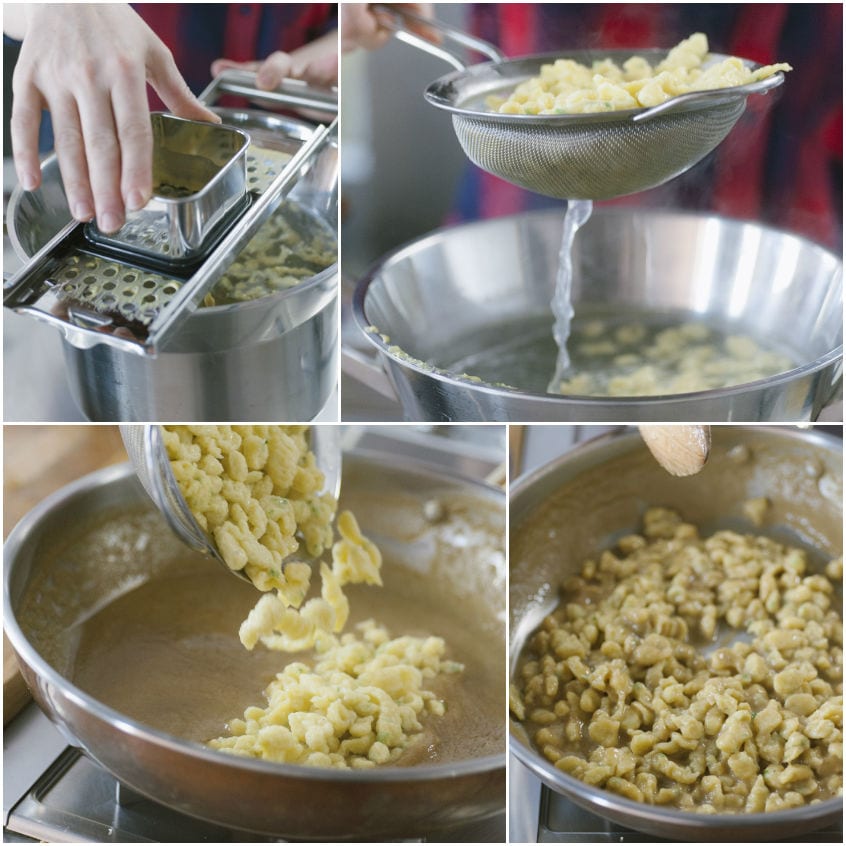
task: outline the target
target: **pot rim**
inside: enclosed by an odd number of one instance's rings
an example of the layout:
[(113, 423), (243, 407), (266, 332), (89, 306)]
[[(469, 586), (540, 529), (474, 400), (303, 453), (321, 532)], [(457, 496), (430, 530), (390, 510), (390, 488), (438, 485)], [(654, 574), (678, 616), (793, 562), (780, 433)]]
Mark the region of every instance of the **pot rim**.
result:
[[(171, 753), (189, 756), (209, 766), (226, 766), (262, 774), (318, 782), (325, 781), (368, 784), (374, 782), (426, 782), (434, 779), (458, 778), (505, 768), (507, 752), (454, 762), (414, 767), (390, 767), (365, 770), (345, 770), (278, 763), (228, 754), (147, 726), (102, 703), (83, 691), (49, 664), (27, 639), (14, 613), (11, 595), (11, 579), (15, 559), (21, 547), (36, 534), (41, 523), (49, 513), (93, 488), (136, 476), (132, 465), (128, 462), (99, 469), (82, 477), (50, 494), (24, 516), (11, 531), (4, 546), (3, 604), (5, 632), (26, 667), (44, 681), (60, 689), (75, 705), (98, 720)], [(505, 509), (505, 493), (499, 488), (426, 463), (416, 458), (403, 461), (403, 466), (424, 470), (435, 477), (468, 483), (478, 490), (502, 500)], [(347, 454), (352, 458), (377, 459), (390, 466), (390, 459), (386, 454), (368, 450), (354, 450)]]
[[(559, 210), (542, 209), (501, 217), (446, 226), (400, 245), (371, 264), (359, 281), (354, 291), (352, 305), (354, 318), (363, 336), (383, 355), (402, 368), (407, 368), (436, 381), (494, 396), (505, 394), (555, 406), (564, 402), (569, 406), (593, 408), (614, 404), (631, 407), (643, 405), (654, 407), (720, 399), (745, 394), (755, 390), (780, 386), (826, 369), (843, 357), (843, 343), (812, 361), (770, 377), (724, 388), (651, 396), (598, 397), (579, 395), (559, 395), (524, 390), (503, 384), (498, 385), (459, 376), (416, 359), (403, 351), (399, 354), (391, 350), (392, 343), (381, 338), (381, 327), (375, 333), (367, 330), (374, 324), (366, 318), (366, 305), (368, 289), (386, 267), (438, 240), (444, 232), (474, 228), (483, 229), (494, 222), (563, 215)], [(630, 208), (600, 208), (592, 214), (606, 216), (626, 216), (635, 213), (641, 217), (685, 217), (740, 226), (752, 226), (805, 242), (829, 255), (842, 266), (839, 257), (828, 248), (795, 233), (752, 221), (687, 210), (674, 211)]]
[[(603, 812), (624, 813), (650, 825), (679, 826), (697, 830), (705, 836), (711, 828), (733, 828), (744, 830), (758, 827), (763, 823), (777, 826), (780, 820), (786, 823), (814, 822), (836, 813), (843, 805), (843, 797), (832, 797), (815, 804), (763, 813), (705, 814), (644, 804), (590, 785), (556, 768), (546, 761), (531, 747), (521, 742), (515, 733), (520, 724), (509, 712), (509, 750), (535, 775), (552, 789), (596, 806)], [(517, 478), (510, 487), (509, 506), (545, 477), (555, 474), (565, 463), (601, 451), (613, 442), (634, 443), (641, 441), (639, 433), (630, 426), (601, 434), (586, 440), (538, 468)], [(810, 443), (843, 455), (843, 441), (828, 433), (811, 428), (770, 424), (766, 425), (731, 425), (730, 428), (751, 432), (766, 431), (793, 442)], [(509, 651), (515, 659), (519, 650), (510, 642)], [(509, 533), (512, 528), (509, 518)]]

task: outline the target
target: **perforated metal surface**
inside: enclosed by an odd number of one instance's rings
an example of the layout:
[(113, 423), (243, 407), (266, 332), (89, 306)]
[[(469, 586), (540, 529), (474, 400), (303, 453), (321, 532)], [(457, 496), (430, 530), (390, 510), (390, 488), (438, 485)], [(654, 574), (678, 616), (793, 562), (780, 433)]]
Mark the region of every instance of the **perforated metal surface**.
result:
[(274, 177), (278, 174), (291, 158), (291, 154), (251, 144), (247, 153), (247, 190), (260, 194), (268, 188)]
[(54, 274), (57, 298), (61, 301), (85, 306), (105, 315), (118, 315), (125, 320), (148, 326), (163, 307), (167, 305), (183, 284), (181, 281), (91, 254), (76, 252), (64, 259)]
[(531, 191), (555, 198), (602, 200), (652, 188), (682, 173), (698, 162), (724, 139), (744, 111), (746, 98), (701, 109), (658, 116), (642, 123), (627, 121), (572, 125), (508, 122), (453, 114), (453, 124), (458, 139), (469, 158), (484, 170)]

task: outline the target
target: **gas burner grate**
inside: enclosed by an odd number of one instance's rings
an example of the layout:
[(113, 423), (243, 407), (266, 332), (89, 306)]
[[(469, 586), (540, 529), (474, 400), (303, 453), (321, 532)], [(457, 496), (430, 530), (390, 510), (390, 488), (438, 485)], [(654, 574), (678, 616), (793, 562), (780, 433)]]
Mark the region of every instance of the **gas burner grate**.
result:
[[(288, 841), (228, 828), (194, 818), (164, 806), (123, 785), (76, 749), (68, 746), (9, 813), (4, 840), (59, 842), (138, 842), (279, 843)], [(504, 812), (498, 817), (438, 834), (433, 839), (438, 842), (505, 842), (505, 816)], [(393, 842), (427, 842), (423, 839)]]

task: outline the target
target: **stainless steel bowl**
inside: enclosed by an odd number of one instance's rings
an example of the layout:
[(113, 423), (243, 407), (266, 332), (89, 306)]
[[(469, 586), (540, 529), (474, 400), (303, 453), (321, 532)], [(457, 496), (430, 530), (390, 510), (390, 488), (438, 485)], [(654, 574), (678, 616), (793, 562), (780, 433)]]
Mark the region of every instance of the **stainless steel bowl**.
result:
[[(512, 673), (525, 640), (557, 602), (555, 585), (626, 532), (637, 531), (646, 506), (670, 504), (706, 533), (721, 528), (764, 533), (818, 550), (818, 563), (842, 553), (842, 441), (818, 432), (784, 427), (717, 427), (712, 429), (712, 452), (704, 469), (697, 477), (673, 478), (656, 463), (636, 432), (616, 433), (591, 440), (515, 483), (510, 496), (509, 614)], [(838, 798), (794, 809), (762, 814), (705, 815), (638, 803), (589, 785), (555, 768), (533, 748), (521, 725), (512, 718), (510, 748), (517, 758), (547, 785), (587, 809), (622, 825), (660, 837), (689, 840), (778, 840), (808, 832), (842, 818), (842, 799)], [(773, 502), (764, 529), (757, 529), (743, 516), (743, 501), (764, 494)], [(728, 454), (740, 444), (750, 451), (751, 459), (743, 464)]]
[[(575, 240), (573, 300), (577, 314), (595, 309), (622, 313), (646, 310), (696, 316), (742, 329), (762, 340), (789, 347), (799, 363), (789, 372), (737, 387), (660, 397), (600, 398), (549, 395), (544, 391), (556, 363), (550, 307), (562, 232), (562, 213), (551, 210), (440, 229), (389, 254), (369, 270), (356, 289), (353, 306), (358, 326), (375, 348), (409, 420), (570, 421), (812, 421), (837, 393), (842, 379), (842, 263), (836, 255), (804, 238), (764, 226), (705, 214), (600, 208), (579, 232)], [(490, 374), (483, 383), (460, 377), (451, 362), (472, 356)], [(366, 331), (372, 325), (389, 338)], [(537, 343), (525, 340), (540, 335)]]
[[(335, 387), (337, 376), (337, 263), (301, 284), (257, 301), (199, 309), (189, 316), (177, 335), (156, 358), (131, 354), (104, 344), (81, 350), (63, 339), (66, 367), (72, 395), (87, 418), (97, 421), (250, 421), (309, 420), (319, 414)], [(56, 158), (51, 158), (42, 166), (42, 186), (35, 192), (14, 191), (7, 211), (7, 228), (16, 253), (26, 260), (71, 220)], [(337, 225), (337, 144), (328, 144), (289, 197), (335, 229)], [(300, 121), (260, 112), (217, 108), (224, 122), (249, 132), (258, 130), (296, 149), (299, 140), (307, 138), (312, 128)]]
[[(486, 709), (498, 715), (496, 725), (475, 724), (471, 736), (480, 737), (486, 730), (502, 737), (502, 752), (414, 766), (342, 771), (281, 764), (225, 754), (146, 725), (105, 705), (70, 681), (67, 664), (78, 629), (62, 622), (76, 623), (152, 575), (190, 555), (160, 517), (154, 556), (131, 556), (140, 536), (114, 530), (114, 554), (93, 564), (73, 555), (91, 529), (118, 515), (154, 510), (129, 464), (94, 472), (50, 496), (20, 522), (5, 544), (4, 624), (34, 698), (71, 743), (139, 793), (184, 813), (234, 828), (288, 838), (322, 840), (416, 838), (503, 812), (505, 800), (504, 724), (500, 721), (505, 698), (504, 555), (461, 551), (461, 558), (447, 574), (436, 552), (442, 546), (420, 529), (425, 502), (434, 495), (477, 510), (479, 523), (501, 535), (504, 530), (504, 497), (501, 491), (411, 459), (397, 467), (396, 456), (362, 452), (345, 454), (341, 504), (354, 510), (363, 528), (384, 548), (385, 603), (400, 598), (415, 609), (406, 625), (425, 629), (427, 612), (445, 614), (466, 631), (461, 614), (470, 606), (486, 609), (473, 628), (498, 666), (496, 674), (481, 684), (478, 668), (468, 669), (467, 682), (480, 690), (501, 690), (501, 702)], [(33, 581), (40, 578), (61, 581), (71, 571), (79, 589), (58, 603), (47, 600), (42, 615), (25, 625), (23, 606)], [(431, 595), (407, 597), (403, 593), (408, 573), (431, 573)], [(479, 721), (476, 713), (466, 713), (462, 719)]]

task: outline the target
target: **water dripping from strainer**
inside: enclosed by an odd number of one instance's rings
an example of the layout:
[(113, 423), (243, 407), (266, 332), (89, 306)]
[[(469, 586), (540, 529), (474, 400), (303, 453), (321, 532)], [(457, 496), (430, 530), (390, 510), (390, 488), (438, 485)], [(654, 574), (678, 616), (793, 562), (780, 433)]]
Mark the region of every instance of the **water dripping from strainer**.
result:
[(572, 290), (573, 272), (572, 249), (576, 233), (589, 219), (592, 213), (594, 203), (590, 200), (569, 200), (564, 218), (563, 230), (555, 288), (551, 306), (555, 320), (553, 333), (558, 349), (555, 371), (547, 390), (551, 393), (561, 393), (561, 381), (570, 368), (571, 363), (567, 347), (574, 310), (572, 304)]

